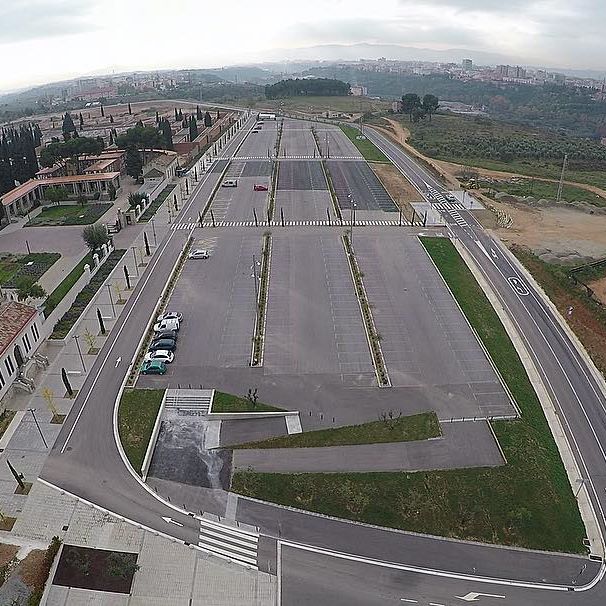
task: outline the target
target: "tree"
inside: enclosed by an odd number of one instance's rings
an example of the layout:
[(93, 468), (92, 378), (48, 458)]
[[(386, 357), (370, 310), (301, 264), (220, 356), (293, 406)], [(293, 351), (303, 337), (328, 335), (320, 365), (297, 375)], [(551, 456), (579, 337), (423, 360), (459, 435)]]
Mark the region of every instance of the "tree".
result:
[(408, 114), (412, 123), (414, 110), (421, 107), (422, 103), (420, 98), (418, 94), (409, 93), (402, 96), (402, 113)]
[(86, 137), (71, 138), (63, 142), (52, 142), (41, 150), (40, 155), (40, 162), (42, 166), (49, 167), (61, 160), (70, 159), (77, 159), (81, 155), (97, 155), (104, 149), (104, 140), (100, 137), (96, 138)]
[(31, 278), (25, 276), (17, 280), (16, 284), (17, 290), (17, 297), (19, 301), (26, 301), (30, 299), (36, 299), (44, 297), (46, 293), (42, 287)]
[(216, 118), (218, 121), (220, 118), (220, 113), (219, 109), (217, 109), (217, 113)]
[(160, 120), (159, 116), (159, 112), (157, 111), (156, 110), (155, 117), (155, 123), (158, 124), (159, 124)]
[(115, 141), (118, 147), (125, 149), (129, 147), (134, 147), (138, 149), (152, 149), (163, 148), (163, 137), (161, 132), (158, 128), (151, 126), (145, 126), (138, 124), (134, 127), (129, 129), (124, 133), (119, 135)]
[(175, 122), (178, 122), (179, 120), (179, 114), (177, 109), (175, 106), (174, 110)]
[(433, 113), (438, 109), (439, 105), (439, 101), (438, 97), (432, 94), (426, 94), (423, 98), (422, 105), (425, 112), (429, 116), (430, 122)]
[(111, 130), (110, 129), (109, 142), (109, 146), (112, 146), (114, 143), (113, 135), (113, 131)]
[(86, 195), (85, 197), (82, 193), (78, 195), (77, 200), (78, 202), (82, 207), (86, 204), (87, 200)]
[(197, 106), (196, 107), (196, 116), (197, 120), (202, 120), (203, 118), (202, 110), (201, 110), (199, 105)]
[(128, 200), (130, 208), (134, 208), (138, 205), (139, 205), (145, 200), (147, 200), (147, 196), (144, 194), (136, 192), (134, 192), (130, 194), (129, 193)]
[(64, 187), (48, 187), (44, 192), (44, 196), (45, 200), (58, 205), (60, 201), (68, 199), (69, 194), (68, 190)]
[(108, 194), (110, 201), (114, 201), (116, 198), (116, 189), (112, 182), (110, 182), (108, 186)]
[(110, 239), (105, 225), (99, 223), (88, 225), (82, 230), (82, 237), (85, 243), (91, 252), (92, 253), (101, 248), (103, 244), (106, 244)]
[(79, 115), (79, 124), (81, 131), (83, 128), (84, 124), (84, 120), (81, 112)]
[(426, 114), (426, 112), (422, 105), (419, 107), (415, 107), (412, 111), (412, 119), (415, 123), (425, 118)]
[(204, 126), (207, 127), (211, 127), (212, 125), (212, 117), (210, 113), (210, 112), (207, 111), (204, 115)]
[(184, 116), (183, 115), (182, 109), (179, 109), (178, 112), (178, 116), (180, 120), (183, 120)]
[(130, 578), (141, 568), (136, 562), (136, 558), (130, 553), (112, 552), (106, 557), (107, 571), (110, 576), (126, 579)]
[(105, 117), (104, 108), (102, 104), (100, 107), (101, 117)]
[(169, 121), (163, 118), (161, 119), (159, 124), (159, 128), (162, 134), (162, 138), (163, 142), (162, 147), (166, 149), (173, 150), (173, 144), (172, 129)]
[(194, 141), (198, 136), (198, 130), (196, 118), (192, 115), (190, 118), (189, 123), (190, 141)]
[(114, 122), (113, 114), (112, 116), (110, 113), (109, 120), (112, 125)]
[(129, 115), (132, 115), (132, 111), (131, 104), (129, 101), (128, 106), (128, 111)]
[(141, 155), (136, 147), (129, 145), (126, 150), (126, 170), (127, 174), (135, 179), (139, 179), (142, 174), (143, 164), (142, 160)]
[(69, 112), (66, 112), (63, 119), (62, 130), (63, 136), (65, 141), (73, 137), (77, 133), (76, 128)]

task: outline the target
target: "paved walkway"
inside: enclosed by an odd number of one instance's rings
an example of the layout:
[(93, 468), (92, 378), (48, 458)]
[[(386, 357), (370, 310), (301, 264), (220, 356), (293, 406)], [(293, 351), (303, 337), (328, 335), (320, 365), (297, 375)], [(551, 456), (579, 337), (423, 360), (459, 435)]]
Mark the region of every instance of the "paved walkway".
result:
[(504, 465), (505, 461), (486, 422), (442, 423), (443, 437), (423, 441), (313, 448), (267, 449), (246, 449), (234, 451), (233, 464), (234, 469), (253, 469), (260, 472), (297, 473), (304, 472), (374, 472), (397, 471), (422, 471)]

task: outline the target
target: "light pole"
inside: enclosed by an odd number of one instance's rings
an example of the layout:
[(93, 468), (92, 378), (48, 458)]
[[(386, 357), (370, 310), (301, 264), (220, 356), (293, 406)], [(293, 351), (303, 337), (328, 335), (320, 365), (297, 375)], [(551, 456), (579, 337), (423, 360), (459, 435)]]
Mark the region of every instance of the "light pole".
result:
[(46, 441), (42, 431), (38, 423), (37, 419), (35, 415), (35, 412), (33, 408), (29, 408), (28, 410), (32, 415), (35, 424), (40, 434), (42, 440), (45, 447), (46, 448), (48, 449), (48, 445)]
[(259, 288), (257, 274), (257, 264), (256, 259), (254, 253), (252, 256), (252, 266), (253, 274), (252, 276), (254, 280), (255, 290), (255, 302), (256, 300), (255, 307), (258, 303), (259, 297)]
[(115, 308), (114, 303), (111, 292), (111, 285), (109, 284), (107, 284), (107, 288), (110, 302), (111, 303), (112, 311), (114, 318), (116, 318), (116, 312)]
[(79, 343), (78, 338), (79, 340), (79, 335), (74, 335), (74, 337), (79, 355), (81, 360), (82, 368), (83, 366), (83, 371), (86, 372), (86, 369), (84, 361)]
[(136, 274), (137, 278), (139, 275), (136, 254), (136, 248), (135, 246), (131, 246), (131, 248), (133, 252), (134, 261)]

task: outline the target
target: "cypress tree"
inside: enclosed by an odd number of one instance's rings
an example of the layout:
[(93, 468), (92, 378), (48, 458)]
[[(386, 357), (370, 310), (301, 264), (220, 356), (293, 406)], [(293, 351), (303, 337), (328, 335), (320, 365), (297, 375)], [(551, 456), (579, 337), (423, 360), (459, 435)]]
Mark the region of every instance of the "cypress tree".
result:
[(190, 141), (193, 141), (197, 138), (198, 134), (198, 130), (196, 118), (192, 115), (190, 118), (189, 125), (190, 137)]
[(73, 136), (77, 136), (76, 128), (69, 112), (65, 113), (63, 121), (62, 128), (63, 135), (65, 140), (72, 138)]
[(100, 107), (101, 113), (101, 117), (105, 117), (104, 108), (102, 104)]
[(129, 115), (132, 115), (132, 110), (130, 102), (128, 104), (128, 111)]
[(179, 121), (179, 115), (176, 107), (174, 108), (175, 122)]
[(204, 115), (204, 123), (205, 127), (211, 127), (212, 125), (212, 118), (211, 114), (207, 111)]
[(141, 176), (143, 167), (143, 163), (139, 152), (136, 147), (130, 145), (126, 152), (126, 170), (127, 174), (135, 179), (137, 179)]

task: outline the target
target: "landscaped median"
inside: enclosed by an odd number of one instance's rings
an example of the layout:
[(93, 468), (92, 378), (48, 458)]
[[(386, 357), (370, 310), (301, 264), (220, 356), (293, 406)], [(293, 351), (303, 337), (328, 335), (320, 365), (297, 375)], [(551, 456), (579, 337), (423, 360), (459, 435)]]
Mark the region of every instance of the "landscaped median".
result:
[(108, 258), (91, 279), (89, 283), (80, 291), (71, 307), (56, 324), (49, 339), (64, 339), (86, 308), (120, 260), (126, 251), (122, 249), (118, 249), (111, 252)]
[(173, 184), (168, 184), (170, 185), (166, 186), (150, 204), (146, 210), (142, 213), (137, 222), (148, 222), (155, 214), (159, 208), (169, 195), (177, 186)]
[(51, 313), (63, 299), (79, 279), (84, 272), (84, 267), (87, 263), (91, 267), (93, 267), (93, 258), (91, 253), (87, 253), (76, 266), (52, 292), (45, 301), (44, 306), (44, 314), (47, 318)]
[(118, 432), (125, 454), (134, 470), (139, 473), (141, 469), (164, 394), (165, 389), (130, 389), (124, 391), (118, 407)]
[(284, 412), (284, 409), (253, 401), (252, 399), (241, 397), (223, 392), (215, 391), (212, 407), (212, 413), (246, 413), (255, 412), (259, 413), (268, 412)]
[(583, 543), (585, 531), (571, 487), (543, 411), (518, 355), (496, 313), (450, 241), (442, 238), (422, 238), (422, 242), (446, 281), (468, 319), (480, 337), (508, 386), (522, 413), (521, 419), (513, 421), (494, 421), (492, 426), (508, 463), (500, 467), (411, 473), (281, 474), (239, 472), (234, 475), (232, 487), (236, 492), (286, 505), (359, 521), (435, 535), (562, 552), (586, 553)]
[(439, 421), (435, 413), (429, 412), (410, 416), (406, 416), (370, 422), (358, 425), (346, 426), (306, 432), (272, 438), (260, 441), (241, 444), (232, 447), (240, 449), (305, 448), (400, 442), (424, 440), (441, 436)]
[[(263, 362), (263, 355), (265, 331), (265, 326), (268, 292), (272, 241), (270, 232), (265, 232), (263, 240), (262, 260), (260, 271), (260, 277), (257, 295), (257, 311), (255, 321), (255, 327), (253, 339), (253, 344), (251, 360), (251, 366), (260, 366)], [(253, 279), (257, 280), (256, 273)]]

